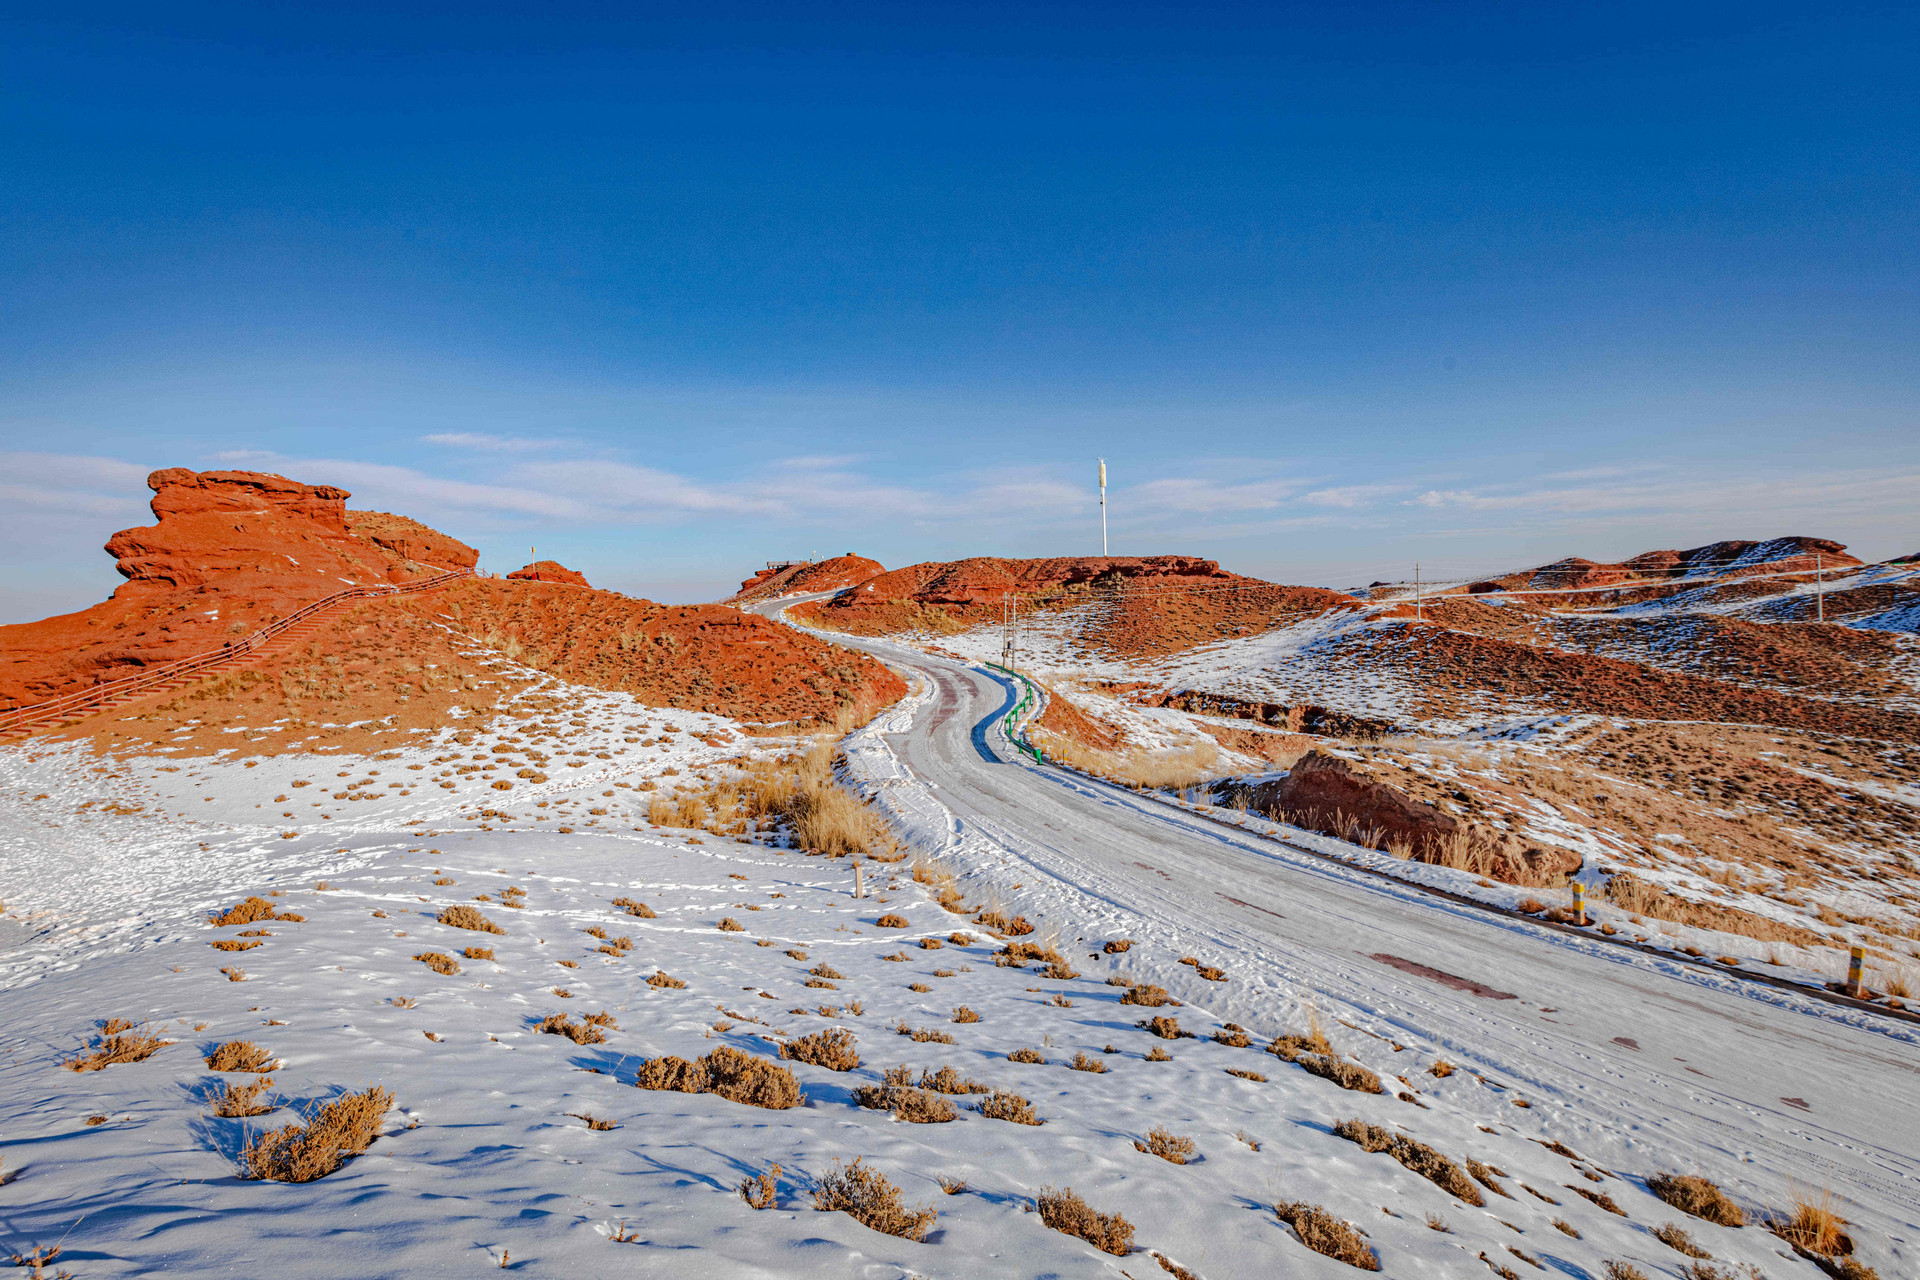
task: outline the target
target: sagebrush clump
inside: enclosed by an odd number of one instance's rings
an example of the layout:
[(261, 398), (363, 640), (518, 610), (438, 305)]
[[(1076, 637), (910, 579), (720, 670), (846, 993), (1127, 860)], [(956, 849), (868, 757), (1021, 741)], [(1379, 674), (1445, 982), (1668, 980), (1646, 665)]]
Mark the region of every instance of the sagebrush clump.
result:
[(274, 1069), (275, 1061), (265, 1049), (249, 1041), (234, 1041), (221, 1044), (205, 1057), (206, 1067), (217, 1072), (244, 1072), (265, 1073)]
[(865, 1166), (863, 1158), (857, 1158), (850, 1166), (835, 1160), (835, 1167), (821, 1178), (813, 1197), (815, 1210), (845, 1212), (870, 1229), (916, 1241), (922, 1241), (937, 1219), (938, 1213), (931, 1205), (908, 1209), (903, 1203), (901, 1190), (881, 1174)]
[(376, 1137), (380, 1123), (392, 1105), (393, 1094), (378, 1086), (337, 1098), (306, 1118), (304, 1123), (297, 1122), (248, 1140), (240, 1158), (247, 1178), (297, 1183), (312, 1182), (337, 1170), (350, 1157), (362, 1154)]
[(504, 935), (505, 930), (487, 918), (475, 908), (463, 904), (447, 907), (435, 917), (437, 923), (451, 927), (494, 934)]
[(1673, 1173), (1656, 1173), (1648, 1178), (1646, 1184), (1649, 1191), (1664, 1202), (1691, 1215), (1722, 1226), (1739, 1227), (1746, 1225), (1746, 1214), (1711, 1181), (1703, 1177)]
[(1291, 1226), (1303, 1244), (1314, 1251), (1368, 1272), (1381, 1270), (1378, 1258), (1356, 1229), (1331, 1214), (1321, 1206), (1305, 1202), (1283, 1202), (1275, 1206), (1276, 1215)]
[(1484, 1206), (1485, 1200), (1473, 1183), (1453, 1162), (1433, 1148), (1391, 1131), (1356, 1118), (1335, 1124), (1332, 1131), (1335, 1135), (1353, 1142), (1370, 1152), (1387, 1153), (1409, 1170), (1426, 1178), (1457, 1198), (1473, 1206)]
[(690, 1061), (669, 1055), (642, 1063), (635, 1082), (637, 1087), (695, 1093), (711, 1092), (733, 1102), (770, 1109), (785, 1109), (797, 1106), (805, 1099), (794, 1073), (770, 1061), (728, 1046), (720, 1046), (701, 1059)]
[(1096, 1211), (1069, 1187), (1056, 1189), (1049, 1186), (1043, 1188), (1036, 1201), (1042, 1223), (1054, 1230), (1079, 1237), (1104, 1252), (1123, 1257), (1130, 1252), (1134, 1227), (1120, 1213), (1104, 1214)]
[(792, 1040), (781, 1047), (781, 1058), (808, 1063), (841, 1072), (857, 1069), (861, 1062), (856, 1049), (856, 1037), (844, 1027), (836, 1027)]

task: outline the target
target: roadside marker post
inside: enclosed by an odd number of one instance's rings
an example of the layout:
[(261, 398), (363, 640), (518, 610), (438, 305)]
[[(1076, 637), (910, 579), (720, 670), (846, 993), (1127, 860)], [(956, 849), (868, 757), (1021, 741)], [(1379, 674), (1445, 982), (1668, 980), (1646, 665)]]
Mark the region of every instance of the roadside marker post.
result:
[(1586, 912), (1584, 885), (1576, 879), (1572, 883), (1572, 907), (1576, 925), (1584, 927), (1588, 922)]
[(863, 869), (860, 861), (855, 860), (853, 865), (855, 884), (854, 897), (859, 898), (865, 898), (863, 883)]
[(1846, 994), (1855, 998), (1860, 998), (1862, 993), (1862, 980), (1864, 961), (1864, 946), (1854, 945), (1851, 949), (1850, 954), (1846, 987)]

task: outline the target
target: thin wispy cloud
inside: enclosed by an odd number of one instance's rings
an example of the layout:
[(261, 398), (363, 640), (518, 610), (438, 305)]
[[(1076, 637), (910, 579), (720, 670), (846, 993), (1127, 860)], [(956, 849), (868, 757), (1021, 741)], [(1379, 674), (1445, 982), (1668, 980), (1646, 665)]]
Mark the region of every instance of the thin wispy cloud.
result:
[(532, 452), (560, 447), (567, 442), (556, 438), (538, 438), (512, 437), (481, 433), (450, 432), (429, 434), (421, 437), (424, 442), (445, 447), (495, 453)]

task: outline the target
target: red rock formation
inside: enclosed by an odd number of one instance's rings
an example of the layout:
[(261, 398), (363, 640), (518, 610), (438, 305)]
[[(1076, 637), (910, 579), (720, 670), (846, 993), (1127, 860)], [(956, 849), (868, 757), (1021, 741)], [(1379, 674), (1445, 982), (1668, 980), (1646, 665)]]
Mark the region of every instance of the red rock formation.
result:
[(1354, 828), (1379, 830), (1381, 846), (1403, 842), (1416, 851), (1424, 851), (1453, 833), (1457, 824), (1453, 818), (1393, 787), (1357, 773), (1346, 760), (1313, 750), (1301, 758), (1284, 777), (1246, 788), (1249, 806), (1270, 817), (1345, 839)]
[(583, 575), (552, 560), (540, 560), (505, 575), (507, 579), (567, 584), (585, 587), (591, 586)]
[(735, 604), (745, 604), (776, 597), (839, 590), (860, 584), (886, 572), (883, 566), (877, 561), (848, 552), (843, 555), (818, 562), (787, 567), (763, 569), (741, 584), (741, 589), (727, 602)]
[(346, 511), (347, 490), (260, 473), (173, 468), (153, 472), (148, 479), (156, 524), (120, 531), (105, 544), (125, 579), (110, 600), (87, 610), (34, 623), (0, 627), (0, 707), (37, 701), (150, 666), (204, 652), (349, 585), (397, 582), (432, 575), (448, 565), (473, 565), (474, 549), (405, 518)]
[(1859, 559), (1846, 553), (1844, 544), (1828, 540), (1795, 535), (1763, 541), (1729, 540), (1685, 550), (1660, 550), (1645, 552), (1618, 563), (1601, 563), (1574, 557), (1541, 567), (1528, 575), (1527, 585), (1536, 590), (1588, 586), (1600, 587), (1652, 578), (1676, 578), (1710, 574), (1813, 570), (1817, 562), (1828, 569), (1861, 564)]
[(979, 557), (944, 563), (923, 563), (878, 576), (860, 585), (859, 593), (879, 599), (911, 599), (926, 605), (997, 603), (1005, 592), (1030, 593), (1080, 584), (1145, 586), (1157, 579), (1233, 579), (1235, 575), (1220, 572), (1218, 562), (1189, 556), (1145, 557), (1066, 557), (1022, 560)]

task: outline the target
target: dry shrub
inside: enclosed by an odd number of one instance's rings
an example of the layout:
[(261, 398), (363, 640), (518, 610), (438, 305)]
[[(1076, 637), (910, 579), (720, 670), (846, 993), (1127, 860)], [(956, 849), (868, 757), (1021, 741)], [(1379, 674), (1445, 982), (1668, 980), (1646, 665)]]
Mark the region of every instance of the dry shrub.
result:
[(1783, 923), (1736, 907), (1691, 901), (1623, 872), (1610, 878), (1603, 892), (1611, 902), (1636, 915), (1648, 916), (1687, 926), (1742, 935), (1758, 940), (1811, 947), (1825, 944), (1830, 940), (1813, 931)]
[(1143, 1058), (1147, 1061), (1157, 1062), (1172, 1061), (1172, 1056), (1161, 1046), (1155, 1044)]
[(764, 1210), (774, 1207), (776, 1200), (777, 1180), (783, 1170), (779, 1164), (775, 1163), (762, 1173), (743, 1180), (738, 1189), (740, 1195), (749, 1206), (756, 1210)]
[(687, 986), (686, 982), (668, 975), (662, 970), (658, 970), (647, 981), (648, 986), (658, 988), (683, 989)]
[(957, 946), (967, 946), (972, 944), (973, 940), (972, 936), (966, 933), (956, 931), (948, 935), (948, 942)]
[(816, 978), (809, 978), (803, 985), (809, 988), (835, 990), (839, 989), (836, 983)]
[(1572, 1191), (1606, 1211), (1623, 1218), (1629, 1216), (1607, 1194), (1593, 1191), (1563, 1183), (1567, 1189)]
[(1647, 1189), (1662, 1201), (1691, 1215), (1723, 1226), (1740, 1227), (1745, 1225), (1746, 1214), (1711, 1181), (1701, 1176), (1657, 1172), (1646, 1180)]
[(952, 1011), (951, 1020), (956, 1023), (977, 1023), (981, 1021), (980, 1015), (967, 1006), (959, 1006)]
[(142, 1061), (172, 1042), (158, 1037), (143, 1023), (136, 1032), (132, 1023), (115, 1017), (102, 1022), (102, 1036), (93, 1053), (79, 1055), (63, 1064), (70, 1070), (81, 1072), (100, 1070), (112, 1065)]
[(597, 1117), (587, 1112), (581, 1113), (566, 1113), (570, 1118), (581, 1118), (591, 1131), (611, 1131), (617, 1127), (614, 1122)]
[(856, 1037), (844, 1027), (836, 1027), (792, 1040), (780, 1048), (782, 1058), (820, 1066), (830, 1070), (841, 1072), (857, 1069), (861, 1063), (856, 1048)]
[(1464, 1162), (1470, 1175), (1484, 1187), (1505, 1198), (1513, 1199), (1496, 1180), (1496, 1176), (1509, 1176), (1496, 1167), (1483, 1164), (1469, 1157)]
[(1045, 1059), (1037, 1049), (1024, 1047), (1010, 1052), (1007, 1056), (1009, 1061), (1017, 1063), (1045, 1065)]
[(461, 967), (452, 957), (444, 953), (429, 951), (416, 954), (412, 957), (415, 961), (424, 963), (435, 972), (444, 976), (452, 976), (461, 973)]
[(1032, 1126), (1041, 1126), (1045, 1122), (1036, 1115), (1030, 1103), (1021, 1095), (996, 1089), (973, 1108), (985, 1117)]
[(232, 1041), (220, 1045), (204, 1059), (207, 1067), (215, 1072), (248, 1072), (263, 1073), (271, 1071), (276, 1063), (266, 1050), (249, 1041)]
[(854, 1092), (854, 1099), (858, 1105), (871, 1109), (890, 1111), (900, 1120), (910, 1123), (947, 1123), (957, 1118), (957, 1110), (950, 1101), (936, 1093), (926, 1091), (906, 1083), (908, 1069), (904, 1066), (888, 1072), (886, 1084), (860, 1086)]
[(917, 945), (922, 949), (933, 950), (942, 949), (944, 945), (938, 938), (928, 937), (924, 937), (919, 940)]
[(719, 921), (717, 927), (720, 931), (737, 932), (744, 931), (745, 927), (733, 918), (727, 917)]
[(1831, 1191), (1821, 1192), (1817, 1201), (1812, 1196), (1795, 1191), (1792, 1195), (1793, 1210), (1790, 1215), (1774, 1215), (1767, 1223), (1769, 1229), (1786, 1241), (1818, 1253), (1831, 1255), (1851, 1252), (1851, 1242), (1842, 1230), (1847, 1221), (1831, 1209)]
[(910, 922), (907, 918), (896, 913), (888, 913), (878, 918), (875, 923), (877, 927), (886, 928), (899, 928), (903, 929), (909, 927)]
[(474, 946), (466, 948), (463, 953), (465, 958), (471, 960), (482, 960), (491, 961), (495, 959), (495, 955), (493, 949)]
[(1429, 1073), (1438, 1078), (1444, 1078), (1451, 1075), (1455, 1069), (1451, 1063), (1443, 1059), (1438, 1059), (1429, 1068)]
[(1434, 1148), (1356, 1118), (1335, 1124), (1332, 1131), (1335, 1135), (1356, 1143), (1365, 1151), (1386, 1153), (1411, 1171), (1430, 1180), (1453, 1196), (1473, 1206), (1483, 1206), (1485, 1202), (1479, 1191), (1454, 1163)]
[(1618, 1260), (1606, 1260), (1603, 1264), (1603, 1273), (1607, 1280), (1649, 1280), (1648, 1276), (1636, 1266), (1630, 1263)]
[(1332, 1215), (1321, 1206), (1303, 1202), (1283, 1202), (1275, 1206), (1276, 1215), (1294, 1229), (1301, 1242), (1309, 1249), (1362, 1270), (1378, 1271), (1381, 1266), (1373, 1251), (1354, 1227)]
[(826, 979), (843, 979), (845, 975), (826, 963), (822, 962), (809, 971), (813, 976)]
[(277, 913), (270, 902), (258, 896), (249, 896), (226, 911), (213, 917), (210, 922), (216, 927), (249, 924), (265, 920), (303, 921), (304, 917), (290, 913)]
[(220, 1093), (209, 1093), (204, 1096), (215, 1115), (227, 1118), (242, 1118), (268, 1114), (277, 1106), (261, 1100), (258, 1096), (273, 1085), (271, 1076), (261, 1076), (244, 1083), (220, 1081)]
[(1176, 1017), (1156, 1015), (1155, 1017), (1135, 1023), (1137, 1027), (1145, 1030), (1162, 1039), (1174, 1040), (1182, 1038), (1196, 1038), (1195, 1033), (1182, 1030)]
[(632, 917), (651, 919), (657, 918), (657, 914), (646, 904), (627, 897), (613, 899), (612, 905), (623, 910)]
[(857, 1158), (852, 1165), (844, 1166), (836, 1159), (834, 1169), (821, 1178), (813, 1198), (816, 1211), (845, 1212), (870, 1229), (916, 1241), (922, 1241), (937, 1219), (937, 1212), (931, 1205), (911, 1210), (903, 1205), (900, 1189), (879, 1173), (865, 1167), (862, 1158)]
[(1126, 952), (1133, 946), (1131, 939), (1119, 939), (1106, 942), (1103, 946), (1103, 953), (1108, 954), (1121, 954)]
[(918, 1087), (944, 1094), (973, 1094), (990, 1092), (990, 1086), (977, 1081), (967, 1080), (949, 1065), (943, 1065), (938, 1072), (923, 1071)]
[(1102, 1214), (1093, 1209), (1069, 1187), (1056, 1190), (1050, 1186), (1043, 1188), (1037, 1199), (1038, 1212), (1043, 1223), (1054, 1230), (1079, 1237), (1104, 1252), (1124, 1257), (1130, 1252), (1134, 1226), (1119, 1214)]
[(535, 1027), (539, 1033), (565, 1036), (578, 1045), (605, 1043), (606, 1037), (599, 1024), (590, 1019), (579, 1023), (573, 1023), (565, 1013), (556, 1013), (545, 1016)]
[(295, 1123), (248, 1140), (240, 1157), (246, 1176), (256, 1179), (298, 1183), (311, 1182), (338, 1170), (347, 1158), (361, 1154), (370, 1145), (394, 1098), (385, 1088), (371, 1087), (360, 1093), (343, 1095), (308, 1116), (305, 1123)]
[(239, 952), (255, 948), (263, 945), (260, 941), (217, 940), (209, 944), (215, 949), (225, 952)]
[(1175, 1165), (1185, 1165), (1196, 1149), (1192, 1139), (1177, 1135), (1162, 1127), (1157, 1127), (1149, 1131), (1146, 1142), (1135, 1141), (1134, 1146), (1139, 1151), (1157, 1156)]
[(451, 927), (494, 934), (505, 934), (504, 930), (488, 919), (475, 908), (463, 904), (446, 907), (436, 918), (437, 923)]
[(967, 1179), (943, 1175), (937, 1175), (936, 1179), (945, 1194), (952, 1195), (964, 1193), (968, 1187)]
[(1710, 1258), (1711, 1254), (1693, 1241), (1689, 1233), (1677, 1223), (1669, 1223), (1651, 1231), (1652, 1235), (1671, 1248), (1689, 1257), (1696, 1258)]
[(224, 967), (219, 971), (228, 977), (231, 982), (247, 981), (247, 973), (239, 967)]
[(1150, 984), (1131, 984), (1119, 999), (1121, 1004), (1149, 1007), (1159, 1007), (1169, 1005), (1180, 1007), (1180, 1002), (1171, 998), (1163, 988)]
[(955, 1041), (951, 1035), (942, 1031), (912, 1028), (902, 1020), (896, 1027), (897, 1034), (910, 1037), (913, 1041), (922, 1043), (932, 1042), (952, 1045)]
[(804, 1101), (797, 1078), (788, 1070), (771, 1061), (723, 1045), (694, 1063), (670, 1055), (643, 1063), (636, 1078), (636, 1087), (697, 1093), (710, 1092), (737, 1103), (771, 1109), (788, 1109)]
[(1238, 1068), (1226, 1068), (1227, 1074), (1251, 1081), (1266, 1082), (1267, 1078), (1264, 1074), (1255, 1071)]
[(1070, 1065), (1073, 1070), (1094, 1073), (1106, 1073), (1109, 1069), (1105, 1063), (1099, 1060), (1090, 1058), (1084, 1051), (1077, 1051)]
[(1251, 1046), (1251, 1038), (1245, 1030), (1233, 1024), (1228, 1024), (1212, 1036), (1213, 1041), (1229, 1047), (1242, 1048)]

